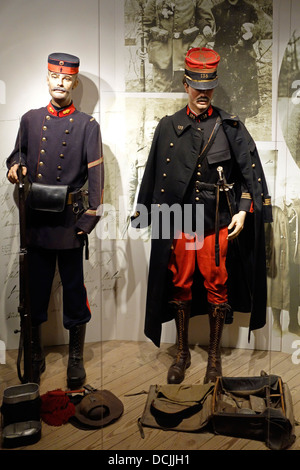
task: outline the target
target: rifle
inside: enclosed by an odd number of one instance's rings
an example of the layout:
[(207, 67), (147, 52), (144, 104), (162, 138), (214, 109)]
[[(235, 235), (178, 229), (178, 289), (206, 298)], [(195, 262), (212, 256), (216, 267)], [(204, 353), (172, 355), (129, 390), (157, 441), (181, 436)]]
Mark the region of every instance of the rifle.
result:
[[(19, 349), (18, 351), (17, 364), (18, 375), (21, 383), (25, 383), (32, 382), (33, 375), (32, 368), (32, 352), (31, 347), (32, 343), (31, 332), (31, 325), (30, 302), (29, 293), (28, 270), (28, 253), (26, 243), (26, 217), (25, 194), (25, 189), (24, 180), (22, 172), (22, 165), (20, 160), (18, 171), (18, 177), (19, 181), (18, 186), (19, 215), (20, 235), (19, 269), (19, 304), (18, 311), (20, 315), (20, 330), (16, 330), (15, 333), (20, 332)], [(21, 367), (22, 355), (23, 357), (23, 373), (22, 375)]]
[(143, 92), (147, 91), (146, 90), (145, 66), (145, 60), (144, 56), (146, 52), (145, 43), (144, 21), (144, 2), (140, 0), (139, 4), (140, 8), (141, 20), (141, 54), (140, 75), (140, 82), (142, 89)]

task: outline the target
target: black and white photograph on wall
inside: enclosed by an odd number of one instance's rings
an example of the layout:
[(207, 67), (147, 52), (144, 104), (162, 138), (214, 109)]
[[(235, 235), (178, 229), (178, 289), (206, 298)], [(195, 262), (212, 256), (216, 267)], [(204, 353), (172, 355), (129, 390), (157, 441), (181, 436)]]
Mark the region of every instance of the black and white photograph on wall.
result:
[(285, 164), (286, 168), (282, 185), (278, 185), (277, 192), (273, 205), (273, 232), (272, 237), (274, 245), (272, 249), (273, 254), (271, 259), (268, 282), (269, 286), (269, 296), (268, 303), (272, 310), (273, 322), (273, 330), (278, 336), (283, 335), (300, 335), (300, 328), (298, 311), (300, 303), (300, 265), (299, 232), (300, 201), (299, 196), (300, 158), (299, 129), (300, 109), (300, 31), (296, 29), (291, 31), (291, 35), (284, 52), (280, 66), (278, 85), (278, 114), (280, 128), (287, 148)]
[(299, 272), (300, 263), (299, 240), (299, 223), (300, 207), (298, 193), (298, 184), (299, 176), (294, 170), (294, 175), (286, 173), (282, 164), (281, 152), (273, 150), (259, 150), (273, 203), (272, 208), (273, 222), (265, 225), (267, 269), (267, 283), (268, 287), (267, 306), (270, 307), (272, 323), (272, 331), (276, 338), (280, 338), (286, 335), (300, 335), (300, 328), (298, 320), (299, 294)]
[(271, 245), (269, 249), (270, 256), (268, 270), (268, 305), (271, 307), (273, 320), (273, 331), (278, 337), (289, 333), (300, 337), (300, 328), (298, 316), (298, 310), (300, 303), (299, 277), (300, 269), (299, 238), (299, 226), (300, 204), (296, 185), (292, 185), (289, 195), (284, 195), (276, 199), (273, 206), (273, 225), (269, 229), (273, 233), (267, 232), (267, 238)]
[(203, 47), (214, 48), (221, 56), (219, 68), (220, 85), (215, 91), (214, 104), (236, 115), (248, 125), (255, 138), (255, 128), (259, 128), (259, 140), (269, 140), (271, 132), (272, 48), (272, 35), (273, 19), (272, 0), (156, 0), (126, 0), (124, 12), (125, 18), (125, 44), (127, 65), (125, 67), (126, 92), (184, 92), (182, 81), (184, 70), (184, 58), (188, 49), (195, 47)]

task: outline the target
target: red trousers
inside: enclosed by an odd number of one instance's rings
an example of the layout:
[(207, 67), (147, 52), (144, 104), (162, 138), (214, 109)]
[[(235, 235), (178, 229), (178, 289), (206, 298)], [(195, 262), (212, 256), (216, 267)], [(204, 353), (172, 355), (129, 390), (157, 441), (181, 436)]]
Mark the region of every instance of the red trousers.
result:
[(226, 268), (226, 259), (228, 244), (227, 235), (228, 237), (228, 230), (226, 226), (225, 228), (220, 229), (219, 235), (220, 255), (220, 264), (216, 267), (215, 258), (215, 233), (211, 234), (204, 237), (203, 245), (201, 248), (201, 243), (197, 236), (191, 237), (182, 233), (182, 237), (174, 239), (173, 244), (173, 248), (169, 261), (168, 268), (172, 273), (174, 295), (172, 300), (186, 301), (192, 299), (192, 289), (194, 271), (197, 263), (200, 272), (204, 279), (204, 286), (207, 292), (207, 299), (210, 303), (217, 304), (227, 302), (227, 280), (228, 276)]

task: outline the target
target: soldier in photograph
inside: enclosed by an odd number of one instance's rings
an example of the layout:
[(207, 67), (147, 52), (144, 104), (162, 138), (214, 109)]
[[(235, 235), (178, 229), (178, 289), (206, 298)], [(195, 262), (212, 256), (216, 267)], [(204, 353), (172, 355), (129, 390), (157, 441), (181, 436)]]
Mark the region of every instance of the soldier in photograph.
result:
[(147, 0), (144, 11), (144, 24), (147, 41), (148, 60), (152, 65), (152, 69), (153, 91), (160, 92), (182, 92), (182, 75), (184, 59), (186, 53), (189, 48), (203, 46), (212, 37), (214, 25), (214, 20), (210, 9), (205, 6), (203, 0)]
[(272, 227), (267, 226), (266, 235), (268, 254), (268, 305), (272, 308), (273, 320), (273, 328), (277, 334), (282, 334), (281, 319), (282, 310), (288, 312), (289, 321), (288, 324), (288, 331), (298, 336), (300, 335), (300, 328), (298, 316), (298, 312), (300, 303), (300, 254), (299, 225), (300, 205), (297, 190), (290, 190), (289, 197), (285, 196), (277, 199), (273, 207), (273, 222)]
[(225, 0), (220, 3), (212, 7), (212, 12), (216, 25), (216, 33), (214, 39), (214, 47), (222, 57), (219, 70), (219, 75), (222, 80), (220, 88), (216, 92), (214, 99), (218, 106), (225, 109), (229, 112), (238, 114), (239, 117), (244, 123), (246, 118), (250, 118), (258, 114), (260, 103), (260, 99), (258, 81), (258, 70), (255, 51), (253, 47), (258, 38), (258, 16), (254, 6), (243, 0)]

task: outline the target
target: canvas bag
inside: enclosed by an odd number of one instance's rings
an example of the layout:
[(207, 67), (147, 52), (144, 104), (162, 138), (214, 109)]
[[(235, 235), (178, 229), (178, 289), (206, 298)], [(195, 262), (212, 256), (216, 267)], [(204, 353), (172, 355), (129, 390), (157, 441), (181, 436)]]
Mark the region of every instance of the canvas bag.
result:
[(198, 385), (174, 385), (169, 384), (165, 385), (151, 385), (143, 414), (139, 421), (141, 431), (143, 426), (145, 426), (182, 431), (187, 431), (191, 432), (200, 430), (207, 425), (211, 413), (213, 392), (214, 388), (214, 384)]

